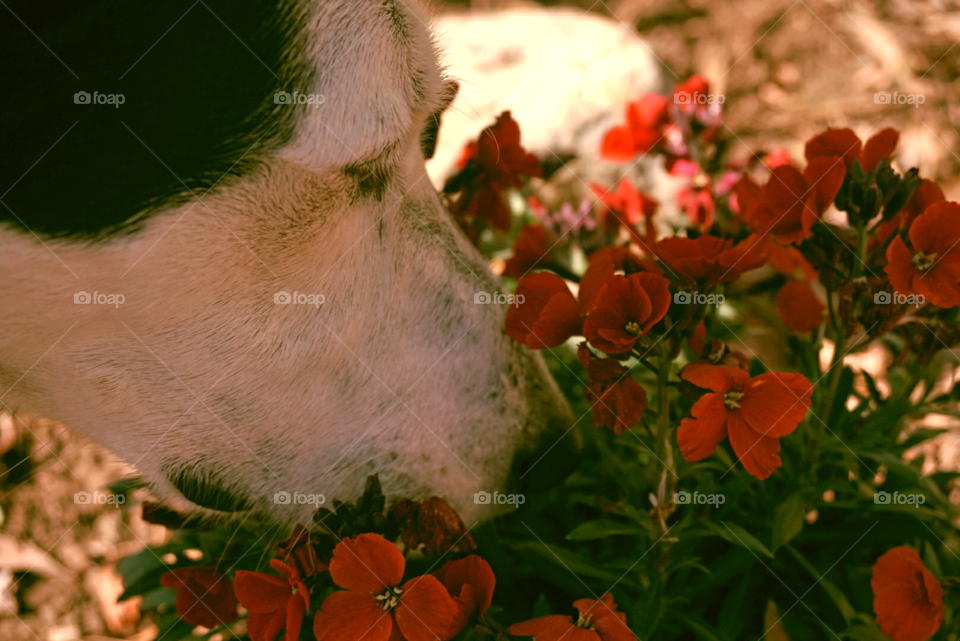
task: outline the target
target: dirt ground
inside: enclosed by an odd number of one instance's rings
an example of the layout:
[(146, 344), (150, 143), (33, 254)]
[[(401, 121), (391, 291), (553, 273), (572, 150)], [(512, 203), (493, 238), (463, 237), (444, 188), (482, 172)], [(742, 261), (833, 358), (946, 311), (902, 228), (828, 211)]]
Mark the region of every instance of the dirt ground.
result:
[[(960, 72), (960, 5), (953, 1), (911, 0), (863, 3), (832, 0), (579, 0), (563, 3), (633, 24), (661, 61), (668, 84), (696, 72), (705, 75), (726, 99), (726, 121), (735, 156), (782, 146), (801, 158), (803, 141), (827, 126), (851, 127), (864, 137), (889, 125), (901, 130), (901, 166), (919, 166), (923, 176), (938, 180), (952, 200), (960, 199), (960, 158), (958, 154), (960, 107), (956, 82)], [(150, 641), (157, 635), (154, 621), (140, 617), (135, 603), (116, 604), (121, 588), (114, 566), (118, 559), (165, 540), (165, 529), (142, 522), (135, 492), (125, 506), (76, 504), (75, 493), (99, 491), (129, 471), (112, 456), (55, 423), (23, 415), (22, 422), (0, 416), (0, 638), (4, 641), (90, 641), (114, 638)], [(483, 10), (519, 4), (490, 0), (443, 2), (443, 8)], [(924, 97), (920, 106), (877, 103), (876, 92)], [(952, 436), (931, 453), (935, 461), (957, 437)], [(943, 459), (958, 466), (957, 455)]]

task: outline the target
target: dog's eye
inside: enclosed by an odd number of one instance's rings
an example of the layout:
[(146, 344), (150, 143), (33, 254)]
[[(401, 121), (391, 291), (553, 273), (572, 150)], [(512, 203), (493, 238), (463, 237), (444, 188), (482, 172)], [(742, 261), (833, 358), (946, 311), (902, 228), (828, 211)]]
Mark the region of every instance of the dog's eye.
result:
[(428, 160), (432, 158), (435, 152), (439, 129), (442, 110), (438, 110), (430, 115), (420, 135), (420, 145), (424, 158)]

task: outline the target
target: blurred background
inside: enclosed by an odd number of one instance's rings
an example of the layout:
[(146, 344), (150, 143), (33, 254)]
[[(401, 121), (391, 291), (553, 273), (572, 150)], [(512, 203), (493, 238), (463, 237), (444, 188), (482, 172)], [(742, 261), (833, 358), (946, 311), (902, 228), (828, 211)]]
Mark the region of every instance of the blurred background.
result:
[[(744, 159), (755, 151), (783, 147), (800, 160), (804, 141), (828, 126), (853, 128), (863, 139), (887, 126), (902, 132), (897, 156), (900, 169), (918, 166), (925, 177), (939, 181), (949, 200), (960, 200), (958, 141), (960, 54), (960, 3), (943, 0), (899, 0), (867, 3), (838, 0), (580, 0), (541, 3), (492, 0), (432, 0), (451, 75), (461, 79), (460, 97), (444, 117), (437, 156), (429, 171), (439, 186), (467, 141), (509, 108), (523, 131), (523, 145), (543, 156), (578, 154), (569, 182), (584, 185), (590, 179), (612, 184), (622, 170), (596, 161), (598, 140), (611, 125), (622, 123), (624, 103), (647, 91), (663, 91), (696, 72), (710, 80), (712, 92), (725, 96), (725, 136), (731, 139), (730, 156)], [(128, 490), (125, 506), (77, 503), (76, 493), (99, 491), (131, 471), (107, 453), (52, 422), (35, 416), (0, 414), (0, 641), (99, 641), (118, 638), (150, 641), (157, 636), (155, 624), (140, 618), (137, 602), (116, 603), (123, 589), (115, 567), (120, 558), (164, 541), (166, 530), (141, 520), (138, 490)], [(931, 464), (957, 467), (953, 434), (942, 450), (928, 452)], [(666, 181), (654, 166), (639, 167), (653, 194), (663, 197)]]

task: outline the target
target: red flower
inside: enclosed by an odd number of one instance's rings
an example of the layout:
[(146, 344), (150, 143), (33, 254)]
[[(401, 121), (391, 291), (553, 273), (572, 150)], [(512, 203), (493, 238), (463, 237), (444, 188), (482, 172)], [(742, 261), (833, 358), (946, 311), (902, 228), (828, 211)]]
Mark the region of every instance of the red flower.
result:
[(791, 165), (783, 165), (773, 169), (769, 180), (764, 187), (757, 186), (746, 174), (737, 184), (736, 195), (742, 218), (757, 231), (770, 234), (781, 243), (793, 243), (802, 241), (814, 224), (834, 200), (843, 182), (846, 170), (843, 159), (835, 156), (813, 158), (802, 174)]
[[(604, 218), (604, 222), (607, 227), (615, 229), (623, 224), (639, 242), (656, 242), (656, 230), (654, 219), (659, 203), (642, 192), (638, 191), (630, 180), (621, 180), (614, 191), (607, 190), (594, 183), (589, 184), (591, 189), (606, 209), (607, 213)], [(644, 236), (639, 236), (635, 227), (642, 221), (644, 222)]]
[(812, 162), (815, 158), (836, 157), (841, 157), (848, 170), (854, 161), (859, 160), (864, 172), (868, 173), (873, 171), (882, 160), (889, 157), (896, 147), (899, 136), (898, 132), (888, 127), (869, 139), (865, 146), (851, 129), (829, 129), (809, 140), (805, 146), (805, 156), (808, 162)]
[(610, 246), (596, 251), (590, 255), (588, 268), (581, 279), (578, 296), (582, 314), (588, 314), (596, 304), (600, 291), (618, 270), (624, 271), (627, 275), (644, 271), (657, 273), (660, 269), (651, 261), (643, 259), (631, 252), (630, 247)]
[(459, 606), (454, 637), (465, 629), (472, 616), (482, 616), (490, 607), (495, 586), (495, 576), (488, 563), (478, 556), (472, 555), (459, 560), (448, 562), (433, 574), (444, 586), (448, 592), (457, 602)]
[(909, 230), (914, 220), (933, 204), (945, 201), (945, 196), (941, 188), (935, 183), (927, 179), (923, 179), (917, 189), (898, 214), (890, 220), (879, 223), (874, 230), (871, 246), (871, 252), (877, 245), (883, 245), (893, 234)]
[(296, 641), (299, 637), (299, 633), (305, 613), (309, 613), (310, 595), (297, 570), (276, 558), (269, 562), (273, 569), (281, 574), (283, 578), (263, 573), (238, 570), (235, 579), (235, 589), (240, 602), (248, 611), (247, 628), (251, 641), (273, 641), (281, 629), (286, 629), (285, 641)]
[(514, 246), (514, 255), (507, 261), (502, 276), (519, 279), (537, 266), (540, 261), (549, 260), (548, 255), (550, 253), (551, 245), (548, 240), (544, 228), (539, 225), (525, 225), (521, 229)]
[(616, 127), (607, 132), (601, 145), (600, 157), (611, 162), (624, 163), (630, 161), (639, 154), (645, 153), (654, 147), (663, 136), (663, 127), (669, 123), (669, 104), (666, 98), (658, 94), (646, 94), (637, 101), (629, 103), (626, 108), (626, 116), (627, 124)]
[(583, 333), (579, 306), (563, 279), (553, 274), (542, 272), (525, 276), (519, 281), (516, 292), (517, 303), (507, 309), (505, 331), (510, 338), (526, 345), (531, 349), (540, 349), (556, 347), (571, 337)]
[(935, 576), (926, 568), (915, 550), (906, 546), (898, 546), (884, 553), (874, 565), (871, 587), (874, 594), (873, 607), (881, 630), (894, 641), (924, 641), (932, 636), (941, 626), (944, 616), (944, 606), (942, 588)]
[(183, 620), (191, 624), (211, 628), (221, 625), (225, 626), (238, 618), (237, 601), (230, 579), (214, 567), (192, 567), (171, 570), (160, 577), (160, 586), (178, 589), (175, 605), (177, 612)]
[(617, 605), (610, 593), (606, 593), (599, 600), (583, 599), (574, 602), (574, 606), (580, 613), (576, 624), (570, 616), (562, 615), (551, 615), (512, 625), (506, 630), (508, 634), (516, 636), (532, 636), (538, 641), (633, 641), (635, 638), (626, 624), (626, 614), (617, 611)]
[(902, 295), (910, 294), (921, 295), (938, 307), (947, 308), (960, 305), (960, 249), (955, 248), (960, 241), (960, 204), (952, 202), (940, 202), (932, 205), (914, 221), (909, 230), (909, 237), (912, 249), (908, 249), (902, 238), (898, 235), (887, 248), (886, 256), (888, 263), (885, 270), (892, 286)]
[(779, 437), (792, 433), (802, 420), (811, 404), (812, 386), (805, 377), (797, 373), (766, 373), (750, 379), (748, 372), (739, 368), (694, 363), (684, 368), (680, 376), (698, 387), (710, 390), (695, 403), (691, 411), (693, 418), (683, 418), (677, 432), (677, 440), (684, 459), (688, 461), (699, 461), (712, 454), (724, 436), (729, 436), (731, 446), (750, 474), (763, 481), (781, 465)]
[(317, 638), (326, 641), (438, 641), (447, 641), (455, 635), (459, 606), (436, 577), (429, 575), (414, 577), (401, 586), (406, 560), (397, 547), (377, 534), (362, 534), (354, 538), (344, 538), (334, 550), (329, 569), (333, 583), (346, 589), (329, 594), (314, 619), (314, 633)]
[(647, 405), (647, 393), (629, 374), (628, 370), (613, 359), (595, 357), (583, 342), (578, 348), (578, 356), (589, 374), (589, 382), (586, 389), (595, 427), (607, 427), (618, 435), (629, 429), (639, 421)]
[(757, 268), (763, 265), (764, 259), (759, 254), (748, 251), (741, 245), (734, 248), (732, 240), (725, 240), (714, 236), (705, 235), (694, 239), (678, 237), (667, 238), (657, 243), (654, 252), (657, 256), (673, 273), (689, 280), (697, 281), (704, 280), (713, 285), (738, 279), (744, 271)]
[(503, 201), (502, 193), (510, 187), (518, 188), (523, 186), (522, 176), (542, 176), (542, 168), (536, 156), (527, 152), (520, 144), (520, 129), (507, 110), (499, 116), (496, 123), (482, 131), (474, 148), (470, 147), (465, 151), (464, 161), (476, 163), (480, 171), (474, 183), (461, 197), (465, 202), (457, 202), (457, 208), (465, 218), (474, 217), (483, 220), (489, 220), (493, 227), (506, 231), (510, 229), (511, 219), (509, 210)]
[(693, 111), (699, 106), (705, 104), (706, 97), (709, 92), (709, 83), (703, 76), (696, 74), (674, 86), (672, 94), (675, 104), (679, 105), (681, 111), (689, 113)]
[(629, 352), (640, 337), (649, 332), (653, 325), (665, 316), (670, 304), (669, 280), (657, 275), (648, 273), (639, 273), (626, 276), (615, 274), (600, 291), (595, 305), (583, 326), (584, 334), (593, 346), (608, 354), (623, 354)]
[(781, 289), (776, 298), (776, 306), (781, 319), (792, 330), (796, 332), (806, 332), (816, 329), (821, 325), (823, 313), (826, 309), (808, 283), (793, 280), (789, 280)]

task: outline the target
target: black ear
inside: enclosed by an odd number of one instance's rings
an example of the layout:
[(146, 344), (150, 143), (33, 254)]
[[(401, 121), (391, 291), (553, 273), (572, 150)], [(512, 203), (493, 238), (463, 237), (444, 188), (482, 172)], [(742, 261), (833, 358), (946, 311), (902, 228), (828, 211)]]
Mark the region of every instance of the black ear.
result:
[(420, 135), (420, 142), (422, 151), (425, 159), (429, 160), (434, 154), (439, 133), (441, 115), (445, 109), (454, 101), (459, 89), (459, 83), (455, 81), (449, 80), (444, 82), (442, 101), (439, 107), (430, 116)]

